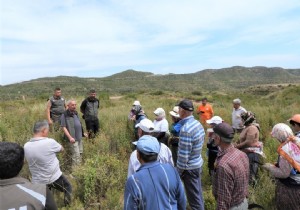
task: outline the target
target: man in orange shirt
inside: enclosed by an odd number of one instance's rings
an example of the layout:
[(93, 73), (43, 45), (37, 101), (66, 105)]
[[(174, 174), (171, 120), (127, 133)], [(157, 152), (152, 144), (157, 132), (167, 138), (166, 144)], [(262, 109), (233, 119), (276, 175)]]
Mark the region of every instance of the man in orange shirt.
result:
[(207, 98), (203, 98), (202, 100), (202, 104), (198, 106), (197, 113), (198, 115), (199, 113), (199, 118), (201, 123), (204, 125), (206, 122), (206, 120), (208, 120), (212, 118), (214, 114), (213, 111), (212, 106), (208, 103), (207, 102)]

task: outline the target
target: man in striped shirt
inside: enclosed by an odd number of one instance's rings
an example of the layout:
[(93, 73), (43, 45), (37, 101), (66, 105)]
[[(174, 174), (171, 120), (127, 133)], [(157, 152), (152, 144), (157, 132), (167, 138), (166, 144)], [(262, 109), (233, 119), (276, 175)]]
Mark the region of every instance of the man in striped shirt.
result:
[(202, 193), (201, 182), (201, 173), (202, 169), (203, 161), (201, 154), (202, 147), (204, 142), (205, 134), (203, 126), (198, 121), (194, 119), (193, 114), (194, 109), (192, 101), (185, 99), (178, 104), (179, 108), (179, 114), (181, 119), (182, 119), (179, 123), (182, 125), (179, 136), (179, 142), (178, 153), (177, 168), (180, 176), (184, 183), (185, 188), (188, 201), (190, 206), (192, 210), (204, 210), (204, 202)]

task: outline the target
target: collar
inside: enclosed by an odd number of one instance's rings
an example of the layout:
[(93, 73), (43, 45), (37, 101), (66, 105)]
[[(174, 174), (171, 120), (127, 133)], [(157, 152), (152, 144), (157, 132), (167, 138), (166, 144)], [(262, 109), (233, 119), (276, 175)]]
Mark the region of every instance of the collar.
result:
[(225, 155), (227, 153), (232, 152), (230, 151), (234, 150), (235, 146), (234, 148), (233, 144), (230, 144), (230, 146), (224, 150), (221, 150), (220, 147), (218, 148), (220, 149), (218, 155), (217, 156), (219, 157)]
[(142, 170), (151, 168), (156, 166), (160, 164), (160, 162), (156, 161), (153, 162), (145, 163), (142, 165), (141, 166), (137, 171), (137, 172)]
[(49, 137), (34, 137), (30, 139), (30, 142), (39, 141), (47, 138)]
[(66, 111), (66, 112), (68, 116), (73, 117), (75, 115), (77, 115), (77, 111), (76, 110), (73, 112), (72, 112), (69, 110)]
[(182, 126), (183, 125), (188, 121), (195, 118), (194, 117), (192, 114), (191, 116), (189, 116), (185, 118), (180, 120), (179, 122)]
[(18, 184), (22, 184), (28, 182), (30, 182), (24, 178), (20, 177), (19, 178), (18, 176), (13, 178), (7, 179), (0, 179), (0, 186), (4, 186)]

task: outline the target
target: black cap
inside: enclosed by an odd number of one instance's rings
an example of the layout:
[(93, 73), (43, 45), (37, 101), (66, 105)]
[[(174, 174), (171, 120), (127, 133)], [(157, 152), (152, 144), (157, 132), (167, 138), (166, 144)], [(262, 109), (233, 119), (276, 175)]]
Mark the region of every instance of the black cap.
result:
[(185, 99), (181, 101), (180, 101), (178, 105), (176, 105), (183, 109), (189, 111), (193, 111), (194, 109), (192, 101), (188, 100), (189, 99)]
[(214, 133), (218, 134), (221, 137), (223, 137), (223, 141), (228, 142), (230, 143), (234, 136), (234, 131), (232, 127), (228, 124), (223, 122), (224, 123), (217, 124), (213, 129)]

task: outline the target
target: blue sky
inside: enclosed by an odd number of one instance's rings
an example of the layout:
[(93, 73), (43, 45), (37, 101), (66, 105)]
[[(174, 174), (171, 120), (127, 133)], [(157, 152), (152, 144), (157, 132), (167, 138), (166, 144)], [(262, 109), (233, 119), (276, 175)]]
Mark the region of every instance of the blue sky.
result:
[(190, 73), (209, 68), (223, 68), (238, 65), (250, 67), (257, 66), (292, 68), (300, 68), (300, 0), (244, 0), (240, 1), (232, 0), (150, 0), (50, 0), (1, 0), (0, 13), (1, 23), (0, 28), (1, 66), (0, 84), (5, 85), (42, 77), (65, 75), (69, 76), (92, 77), (105, 77), (129, 69), (152, 72), (156, 74), (181, 73)]

